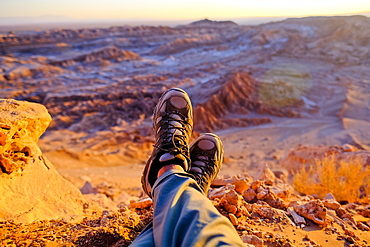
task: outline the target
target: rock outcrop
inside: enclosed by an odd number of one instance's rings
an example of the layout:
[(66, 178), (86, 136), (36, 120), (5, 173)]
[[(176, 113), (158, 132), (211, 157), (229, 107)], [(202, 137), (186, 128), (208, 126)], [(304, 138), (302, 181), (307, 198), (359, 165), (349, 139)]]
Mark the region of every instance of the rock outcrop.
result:
[(0, 118), (0, 168), (2, 173), (9, 174), (18, 171), (23, 171), (26, 165), (31, 162), (33, 157), (40, 156), (41, 152), (36, 144), (39, 138), (46, 129), (52, 119), (44, 107), (40, 105), (21, 102), (13, 100), (0, 100), (0, 109), (1, 113)]
[(38, 220), (61, 218), (69, 219), (76, 215), (82, 216), (90, 210), (99, 210), (99, 208), (86, 201), (77, 188), (60, 176), (53, 166), (43, 155), (37, 144), (38, 139), (46, 129), (52, 119), (44, 106), (33, 103), (11, 100), (0, 100), (0, 189), (2, 193), (0, 200), (0, 220), (13, 220), (16, 222), (30, 222)]
[(114, 46), (112, 47), (107, 47), (100, 49), (75, 57), (68, 59), (52, 61), (50, 64), (60, 66), (64, 66), (73, 65), (77, 62), (93, 63), (99, 60), (104, 61), (113, 60), (117, 61), (130, 60), (137, 60), (141, 59), (139, 55), (131, 51), (126, 50), (122, 50)]
[[(237, 117), (235, 118), (227, 117), (228, 114), (244, 114), (255, 113), (263, 115), (268, 115), (282, 117), (299, 117), (299, 113), (295, 111), (291, 106), (281, 107), (277, 107), (266, 104), (262, 101), (259, 95), (261, 84), (252, 77), (249, 73), (241, 72), (232, 72), (219, 79), (215, 85), (207, 85), (211, 88), (200, 92), (205, 95), (196, 94), (196, 98), (206, 98), (205, 101), (197, 104), (194, 110), (195, 128), (200, 131), (207, 131), (209, 132), (215, 129), (224, 129), (231, 126), (244, 127), (252, 125), (257, 125), (271, 122), (270, 117)], [(214, 90), (213, 94), (208, 94)]]

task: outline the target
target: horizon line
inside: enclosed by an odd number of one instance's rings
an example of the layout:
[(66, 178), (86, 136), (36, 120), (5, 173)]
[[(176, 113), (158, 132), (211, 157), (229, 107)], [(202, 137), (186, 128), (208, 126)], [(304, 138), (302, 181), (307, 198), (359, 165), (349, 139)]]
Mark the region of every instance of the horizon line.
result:
[[(164, 26), (175, 27), (179, 25), (186, 25), (196, 21), (207, 19), (214, 21), (232, 21), (239, 25), (251, 26), (255, 26), (283, 20), (293, 18), (325, 17), (341, 17), (356, 16), (360, 15), (365, 17), (370, 18), (370, 11), (365, 12), (341, 14), (321, 15), (286, 16), (255, 16), (243, 17), (221, 18), (211, 18), (207, 17), (183, 19), (169, 19), (147, 18), (94, 18), (90, 19), (86, 18), (80, 19), (68, 18), (67, 20), (41, 21), (33, 21), (35, 22), (26, 21), (14, 23), (8, 23), (6, 24), (0, 23), (0, 34), (4, 34), (10, 32), (15, 32), (20, 33), (32, 31), (43, 31), (55, 29), (66, 29), (101, 28), (108, 28), (108, 27), (125, 25), (132, 26)], [(40, 17), (33, 17), (35, 20)], [(0, 20), (4, 18), (0, 16)], [(28, 17), (22, 17), (25, 19)]]
[(0, 16), (2, 20), (9, 18), (10, 19), (42, 19), (48, 18), (52, 19), (53, 18), (57, 19), (59, 18), (63, 21), (69, 22), (70, 21), (99, 21), (97, 22), (104, 21), (175, 21), (198, 20), (206, 19), (215, 20), (229, 20), (236, 19), (259, 18), (292, 18), (296, 17), (300, 18), (305, 17), (310, 17), (323, 16), (321, 17), (330, 16), (340, 16), (357, 15), (366, 14), (370, 15), (370, 10), (365, 11), (350, 13), (327, 14), (299, 15), (265, 15), (249, 16), (227, 17), (210, 17), (206, 16), (197, 18), (181, 18), (177, 19), (169, 18), (158, 18), (154, 17), (144, 18), (112, 18), (90, 17), (80, 18), (76, 17), (72, 17), (61, 15), (51, 15), (29, 16)]

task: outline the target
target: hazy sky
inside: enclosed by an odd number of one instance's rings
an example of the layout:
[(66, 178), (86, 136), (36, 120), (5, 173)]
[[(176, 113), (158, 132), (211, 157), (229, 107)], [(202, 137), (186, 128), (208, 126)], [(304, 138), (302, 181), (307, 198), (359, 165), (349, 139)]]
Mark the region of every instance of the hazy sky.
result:
[(112, 18), (181, 19), (198, 19), (207, 17), (214, 19), (260, 16), (296, 16), (327, 15), (351, 13), (370, 11), (370, 0), (221, 0), (189, 0), (185, 1), (169, 0), (134, 0), (130, 1), (124, 0), (0, 0), (0, 17), (36, 17), (45, 15), (56, 16), (64, 16), (72, 18)]

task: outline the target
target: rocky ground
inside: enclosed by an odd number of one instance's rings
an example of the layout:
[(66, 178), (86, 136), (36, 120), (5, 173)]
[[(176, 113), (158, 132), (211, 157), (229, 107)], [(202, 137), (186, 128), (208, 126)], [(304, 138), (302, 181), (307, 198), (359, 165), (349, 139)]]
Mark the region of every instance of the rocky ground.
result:
[[(300, 196), (294, 192), (292, 187), (275, 176), (271, 170), (264, 168), (254, 178), (246, 175), (220, 179), (215, 180), (209, 196), (216, 208), (232, 222), (246, 246), (369, 246), (370, 242), (370, 217), (369, 199), (364, 199), (360, 202), (340, 205), (330, 193), (322, 200), (309, 196)], [(152, 202), (148, 197), (128, 204), (121, 204), (119, 210), (113, 211), (105, 211), (88, 216), (76, 222), (61, 220), (46, 220), (25, 224), (15, 223), (11, 221), (0, 222), (1, 241), (2, 245), (23, 246), (128, 246), (152, 218), (153, 206)]]
[[(217, 22), (205, 20), (177, 27), (128, 26), (79, 30), (61, 29), (38, 32), (27, 35), (8, 34), (0, 36), (0, 98), (34, 102), (44, 105), (52, 117), (52, 121), (38, 143), (41, 149), (25, 142), (14, 146), (12, 141), (29, 132), (12, 135), (19, 130), (3, 115), (0, 127), (1, 172), (2, 186), (8, 186), (11, 177), (15, 181), (32, 180), (29, 156), (38, 158), (33, 160), (40, 171), (46, 167), (51, 167), (45, 177), (62, 175), (61, 184), (71, 183), (68, 194), (78, 194), (77, 186), (85, 196), (77, 195), (81, 203), (96, 203), (85, 208), (74, 208), (75, 219), (33, 221), (29, 208), (1, 223), (0, 233), (2, 243), (27, 246), (50, 244), (92, 246), (126, 246), (151, 218), (151, 206), (135, 205), (143, 196), (140, 184), (140, 174), (154, 142), (151, 129), (151, 115), (158, 98), (164, 90), (173, 87), (181, 87), (189, 93), (194, 107), (195, 130), (194, 137), (203, 132), (214, 132), (220, 136), (225, 146), (225, 160), (219, 181), (209, 195), (218, 209), (233, 221), (244, 241), (255, 246), (294, 246), (298, 245), (329, 246), (369, 246), (369, 203), (365, 188), (360, 200), (349, 203), (344, 200), (326, 199), (320, 194), (303, 196), (289, 187), (294, 173), (301, 168), (314, 164), (315, 158), (334, 154), (341, 161), (353, 156), (360, 157), (365, 170), (370, 164), (369, 154), (370, 100), (370, 50), (369, 35), (370, 19), (362, 16), (347, 17), (318, 17), (295, 19), (255, 26), (241, 26), (231, 22)], [(269, 167), (276, 176), (259, 177), (258, 167)], [(19, 205), (17, 200), (7, 204), (5, 199), (0, 200), (5, 205)], [(304, 212), (311, 209), (315, 212), (316, 219)], [(225, 205), (225, 200), (235, 202), (234, 206)], [(17, 176), (19, 169), (28, 175)], [(64, 203), (58, 197), (56, 203)]]

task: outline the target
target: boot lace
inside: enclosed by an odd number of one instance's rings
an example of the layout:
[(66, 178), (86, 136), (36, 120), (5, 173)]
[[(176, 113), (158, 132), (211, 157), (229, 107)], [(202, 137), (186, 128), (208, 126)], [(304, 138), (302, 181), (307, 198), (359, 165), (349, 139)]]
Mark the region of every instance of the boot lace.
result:
[(157, 138), (158, 142), (153, 146), (164, 152), (167, 152), (174, 155), (178, 154), (182, 154), (189, 160), (188, 154), (187, 137), (186, 131), (187, 131), (185, 126), (189, 124), (184, 115), (177, 111), (172, 112), (165, 112), (162, 118), (159, 122), (161, 128), (158, 134), (161, 135)]

